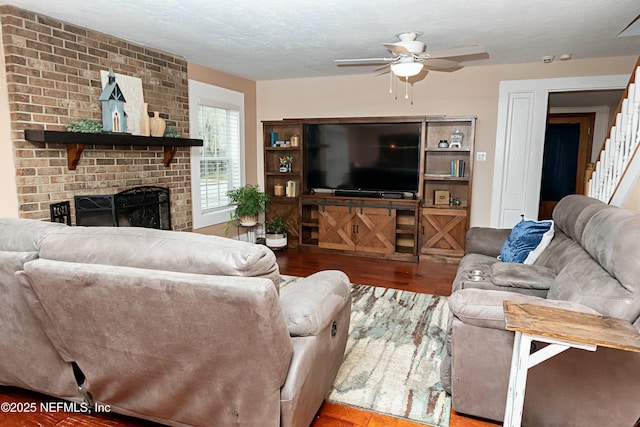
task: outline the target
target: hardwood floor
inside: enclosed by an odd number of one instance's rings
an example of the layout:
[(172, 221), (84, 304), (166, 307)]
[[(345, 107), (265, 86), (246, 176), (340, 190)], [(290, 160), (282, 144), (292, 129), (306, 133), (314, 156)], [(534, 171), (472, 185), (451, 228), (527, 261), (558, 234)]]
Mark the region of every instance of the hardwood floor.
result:
[[(326, 253), (305, 252), (293, 250), (287, 250), (276, 253), (281, 274), (307, 276), (320, 270), (335, 269), (344, 271), (350, 278), (351, 282), (446, 296), (450, 295), (451, 285), (457, 268), (456, 264), (448, 264), (425, 261), (413, 263), (357, 257)], [(115, 414), (86, 415), (78, 413), (57, 412), (9, 413), (0, 411), (0, 426), (32, 426), (51, 427), (55, 426), (140, 427), (150, 427), (158, 424)], [(395, 418), (332, 403), (324, 403), (310, 427), (421, 427), (422, 425)], [(52, 398), (10, 387), (0, 387), (0, 403), (5, 402), (26, 403), (53, 402)], [(463, 416), (451, 411), (450, 427), (494, 427), (500, 424)]]
[[(449, 296), (451, 292), (451, 286), (457, 270), (457, 264), (422, 261), (414, 263), (324, 253), (306, 252), (291, 250), (276, 253), (281, 273), (304, 277), (321, 270), (336, 269), (343, 271), (348, 275), (352, 283), (356, 283), (400, 289), (415, 292)], [(325, 402), (318, 413), (312, 427), (423, 427), (423, 425), (396, 418), (332, 403)], [(450, 427), (494, 427), (502, 424), (460, 415), (452, 411), (450, 418)]]

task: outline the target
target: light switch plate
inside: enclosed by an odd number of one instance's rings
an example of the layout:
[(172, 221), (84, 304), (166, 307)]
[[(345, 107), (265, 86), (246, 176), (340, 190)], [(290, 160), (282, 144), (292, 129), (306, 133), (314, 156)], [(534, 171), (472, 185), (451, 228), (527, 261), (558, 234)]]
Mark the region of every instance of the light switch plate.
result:
[(486, 152), (477, 152), (476, 155), (476, 160), (479, 161), (486, 161)]

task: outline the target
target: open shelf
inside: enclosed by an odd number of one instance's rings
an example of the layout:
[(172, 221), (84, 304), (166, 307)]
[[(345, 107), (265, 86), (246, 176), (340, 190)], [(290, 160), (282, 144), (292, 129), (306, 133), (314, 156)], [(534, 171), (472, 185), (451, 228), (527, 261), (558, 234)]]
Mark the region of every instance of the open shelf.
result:
[(406, 224), (398, 224), (396, 230), (396, 234), (401, 234), (412, 235), (415, 233), (415, 229), (414, 225)]
[(36, 129), (27, 129), (24, 131), (26, 140), (32, 142), (59, 144), (65, 144), (67, 147), (67, 157), (69, 170), (75, 170), (86, 145), (103, 145), (137, 147), (158, 146), (164, 146), (164, 166), (168, 167), (176, 152), (178, 147), (197, 146), (203, 146), (203, 140), (199, 139), (161, 137), (152, 137), (118, 133), (87, 133), (41, 130)]
[(432, 174), (434, 175), (425, 175), (424, 178), (425, 180), (436, 181), (468, 181), (470, 177), (466, 176), (462, 177), (458, 177), (447, 175), (438, 175)]

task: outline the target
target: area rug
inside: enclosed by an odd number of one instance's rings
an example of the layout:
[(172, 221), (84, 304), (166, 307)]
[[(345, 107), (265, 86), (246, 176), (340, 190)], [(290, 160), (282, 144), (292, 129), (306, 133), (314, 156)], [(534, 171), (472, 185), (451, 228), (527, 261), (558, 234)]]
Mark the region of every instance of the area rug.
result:
[[(444, 342), (448, 313), (447, 298), (438, 296), (357, 284), (352, 284), (352, 309), (349, 335), (344, 360), (328, 397), (329, 401), (437, 427), (448, 427), (451, 402), (440, 382), (439, 376), (440, 364), (444, 349)], [(298, 279), (292, 276), (284, 276), (281, 285), (286, 287)]]

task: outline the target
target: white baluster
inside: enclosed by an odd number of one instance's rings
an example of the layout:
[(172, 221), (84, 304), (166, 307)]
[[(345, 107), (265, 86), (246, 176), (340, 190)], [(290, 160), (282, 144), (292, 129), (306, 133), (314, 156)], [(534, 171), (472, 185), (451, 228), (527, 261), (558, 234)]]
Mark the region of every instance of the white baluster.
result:
[[(631, 126), (633, 130), (633, 137), (631, 140), (631, 145), (634, 150), (640, 139), (640, 89), (634, 84), (633, 97), (633, 117)], [(636, 80), (640, 75), (640, 66), (636, 70)]]
[[(600, 194), (601, 182), (601, 162), (602, 161), (598, 160), (594, 169), (594, 188), (593, 192), (595, 198), (599, 198)], [(602, 157), (602, 152), (601, 155)]]
[(615, 145), (615, 139), (618, 135), (617, 126), (616, 127), (616, 131), (612, 133), (612, 140), (609, 140), (605, 147), (606, 157), (606, 161), (604, 162), (605, 168), (605, 179), (603, 189), (603, 196), (605, 200), (609, 200), (608, 199), (610, 192), (612, 181), (612, 166), (613, 148)]
[(625, 154), (628, 152), (631, 145), (632, 131), (632, 115), (630, 112), (630, 103), (628, 97), (622, 101), (623, 121), (624, 137), (621, 146), (622, 155), (620, 158), (622, 159), (620, 167), (623, 168), (626, 164)]
[(623, 108), (621, 113), (618, 113), (616, 117), (618, 133), (616, 142), (614, 148), (612, 159), (612, 179), (614, 183), (616, 183), (621, 173), (622, 161), (620, 160), (622, 156), (622, 152), (624, 149), (624, 145), (626, 137), (626, 115)]

